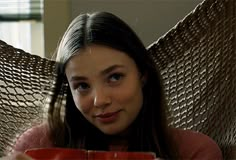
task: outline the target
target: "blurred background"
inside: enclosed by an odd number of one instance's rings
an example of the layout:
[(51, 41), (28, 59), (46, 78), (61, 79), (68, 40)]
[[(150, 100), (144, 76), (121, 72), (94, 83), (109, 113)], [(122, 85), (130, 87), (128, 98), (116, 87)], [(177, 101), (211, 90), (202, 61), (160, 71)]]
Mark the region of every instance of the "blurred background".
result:
[(142, 40), (146, 47), (148, 46), (166, 33), (195, 8), (203, 0), (0, 0), (0, 39), (15, 47), (22, 49), (30, 53), (44, 57), (51, 58), (64, 32), (71, 21), (74, 18), (79, 14), (82, 13), (97, 11), (106, 11), (111, 12), (118, 16), (128, 23)]

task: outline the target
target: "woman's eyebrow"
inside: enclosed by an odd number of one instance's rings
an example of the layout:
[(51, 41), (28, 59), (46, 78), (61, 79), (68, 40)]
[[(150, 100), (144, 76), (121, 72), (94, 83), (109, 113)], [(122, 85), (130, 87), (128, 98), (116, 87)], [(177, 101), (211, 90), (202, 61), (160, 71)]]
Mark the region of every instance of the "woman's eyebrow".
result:
[(83, 81), (87, 80), (87, 78), (83, 76), (73, 76), (70, 78), (70, 82), (77, 81)]
[(101, 71), (101, 74), (104, 75), (118, 68), (125, 68), (125, 66), (121, 65), (116, 65), (118, 64), (110, 66), (109, 67)]
[[(121, 65), (116, 65), (118, 64), (110, 66), (109, 67), (101, 71), (101, 75), (105, 75), (118, 68), (125, 68), (125, 66)], [(69, 80), (70, 82), (77, 81), (84, 81), (88, 80), (88, 78), (83, 76), (72, 76)]]

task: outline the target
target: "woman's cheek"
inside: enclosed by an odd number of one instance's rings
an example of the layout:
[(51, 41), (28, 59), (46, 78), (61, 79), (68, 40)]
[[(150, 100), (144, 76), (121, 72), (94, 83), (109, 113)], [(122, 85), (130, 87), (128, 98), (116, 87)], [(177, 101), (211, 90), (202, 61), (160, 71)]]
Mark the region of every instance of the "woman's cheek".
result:
[(115, 97), (115, 99), (121, 103), (129, 103), (135, 100), (137, 97), (140, 98), (140, 92), (139, 94), (140, 90), (138, 89), (139, 87), (135, 85), (134, 84), (136, 83), (133, 83), (133, 85), (127, 85), (123, 87), (116, 89), (113, 94), (113, 97)]
[(88, 113), (92, 107), (91, 108), (91, 104), (88, 98), (81, 97), (77, 95), (73, 95), (73, 99), (76, 106), (81, 113)]

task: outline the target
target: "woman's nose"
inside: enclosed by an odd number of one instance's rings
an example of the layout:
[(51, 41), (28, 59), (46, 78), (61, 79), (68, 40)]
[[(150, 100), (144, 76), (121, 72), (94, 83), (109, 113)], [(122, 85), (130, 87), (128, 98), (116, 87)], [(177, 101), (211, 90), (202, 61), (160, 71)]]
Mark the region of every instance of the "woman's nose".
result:
[(111, 104), (111, 98), (109, 93), (106, 89), (102, 88), (97, 88), (96, 90), (95, 88), (94, 95), (94, 106), (99, 107), (104, 107), (110, 104)]

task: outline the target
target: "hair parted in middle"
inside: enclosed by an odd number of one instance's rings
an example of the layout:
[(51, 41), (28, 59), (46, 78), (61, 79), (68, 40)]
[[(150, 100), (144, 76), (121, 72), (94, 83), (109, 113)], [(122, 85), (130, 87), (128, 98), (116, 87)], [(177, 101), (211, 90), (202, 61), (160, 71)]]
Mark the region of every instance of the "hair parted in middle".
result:
[[(81, 49), (83, 49), (92, 44), (103, 45), (124, 52), (135, 61), (137, 67), (141, 75), (146, 75), (147, 77), (143, 83), (143, 95), (144, 99), (142, 108), (138, 116), (132, 125), (133, 129), (131, 135), (130, 133), (128, 151), (151, 151), (156, 153), (158, 157), (167, 158), (171, 158), (176, 157), (177, 151), (168, 128), (166, 111), (167, 107), (164, 91), (160, 74), (153, 61), (149, 55), (146, 48), (136, 34), (126, 23), (116, 16), (107, 12), (95, 12), (90, 14), (81, 14), (72, 21), (61, 40), (57, 50), (57, 55), (56, 82), (49, 106), (49, 113), (48, 120), (52, 134), (51, 136), (55, 145), (59, 147), (80, 148), (96, 150), (108, 150), (108, 140), (114, 136), (110, 135), (106, 135), (87, 121), (76, 107), (73, 100), (71, 91), (68, 86), (68, 82), (65, 75), (65, 67), (67, 63), (73, 55), (78, 54)], [(65, 107), (63, 103), (57, 101), (65, 94), (66, 96)], [(63, 106), (65, 111), (62, 114)]]

